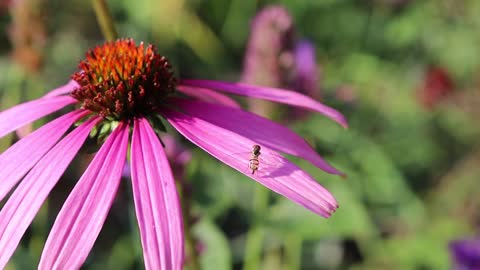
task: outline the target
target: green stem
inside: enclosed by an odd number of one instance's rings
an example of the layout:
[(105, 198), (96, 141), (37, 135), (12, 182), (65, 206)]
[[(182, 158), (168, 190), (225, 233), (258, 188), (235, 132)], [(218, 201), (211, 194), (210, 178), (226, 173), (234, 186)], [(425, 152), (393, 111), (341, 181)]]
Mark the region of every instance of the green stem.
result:
[(301, 263), (302, 243), (302, 239), (301, 237), (297, 235), (292, 233), (293, 234), (288, 234), (285, 238), (285, 245), (286, 261), (286, 265), (285, 269), (288, 270), (296, 270), (300, 269)]
[(105, 0), (91, 0), (92, 2), (93, 7), (96, 14), (97, 20), (101, 28), (102, 32), (104, 36), (107, 41), (113, 41), (117, 39), (118, 38), (118, 34), (115, 28), (112, 16), (108, 8), (108, 6)]
[(262, 248), (263, 240), (265, 233), (263, 226), (263, 217), (268, 207), (269, 190), (264, 187), (260, 185), (256, 185), (253, 201), (254, 222), (251, 228), (247, 234), (246, 239), (243, 270), (253, 270), (260, 269), (261, 263)]
[(182, 212), (184, 227), (185, 247), (188, 260), (187, 259), (188, 269), (191, 270), (200, 270), (201, 268), (197, 252), (196, 251), (196, 242), (192, 232), (192, 228), (193, 220), (192, 222), (191, 203), (190, 197), (189, 195), (183, 187), (184, 183), (182, 178), (182, 183), (177, 182), (177, 190), (179, 191), (180, 201), (182, 208)]

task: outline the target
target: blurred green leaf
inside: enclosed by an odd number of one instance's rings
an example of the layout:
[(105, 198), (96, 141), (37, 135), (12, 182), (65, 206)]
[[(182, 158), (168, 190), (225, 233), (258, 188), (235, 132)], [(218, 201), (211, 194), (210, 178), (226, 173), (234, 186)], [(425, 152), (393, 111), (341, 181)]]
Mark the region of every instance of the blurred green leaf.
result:
[(200, 222), (195, 225), (193, 229), (194, 234), (199, 241), (200, 249), (200, 262), (203, 269), (210, 269), (213, 265), (215, 269), (226, 269), (224, 270), (232, 269), (232, 261), (230, 249), (228, 241), (226, 237), (223, 233), (213, 222), (206, 218), (203, 218)]
[(393, 237), (383, 242), (377, 242), (373, 245), (377, 246), (371, 250), (371, 256), (364, 269), (379, 269), (379, 266), (390, 269), (449, 269), (450, 265), (448, 250), (448, 243), (452, 240), (459, 237), (468, 230), (462, 222), (448, 218), (441, 218), (443, 219), (432, 220), (429, 226), (413, 234)]
[(193, 194), (195, 201), (197, 202), (203, 213), (213, 218), (223, 213), (233, 204), (232, 198), (229, 194), (228, 189), (228, 178), (224, 178), (220, 172), (224, 170), (217, 160), (205, 153), (197, 150), (193, 152), (193, 157), (194, 157), (188, 166), (188, 173), (187, 178), (195, 191)]
[[(279, 198), (277, 203), (270, 208), (267, 221), (270, 228), (285, 233), (293, 233), (305, 239), (313, 240), (329, 237), (360, 238), (365, 238), (374, 237), (377, 232), (367, 210), (355, 193), (350, 188), (346, 182), (342, 182), (329, 189), (335, 195), (341, 207), (328, 219), (323, 218), (299, 206), (284, 198)], [(336, 178), (329, 181), (341, 181)]]

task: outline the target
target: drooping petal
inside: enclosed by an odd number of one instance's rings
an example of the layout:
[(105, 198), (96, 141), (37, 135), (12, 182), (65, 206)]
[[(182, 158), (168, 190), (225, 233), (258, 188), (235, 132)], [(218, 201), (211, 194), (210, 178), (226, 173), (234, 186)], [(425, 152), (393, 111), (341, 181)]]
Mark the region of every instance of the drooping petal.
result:
[(231, 108), (219, 105), (186, 100), (179, 100), (175, 102), (183, 111), (193, 116), (201, 118), (213, 124), (243, 136), (261, 145), (271, 149), (303, 158), (309, 161), (321, 169), (329, 173), (342, 175), (342, 173), (337, 170), (322, 159), (306, 141), (288, 128), (267, 119), (239, 109)]
[(17, 183), (45, 154), (63, 135), (73, 123), (88, 113), (87, 111), (77, 110), (60, 117), (43, 126), (34, 132), (30, 134), (13, 145), (0, 155), (0, 202), (4, 197)]
[(139, 226), (143, 249), (146, 269), (153, 269), (178, 270), (182, 269), (184, 254), (182, 220), (182, 214), (175, 183), (166, 155), (162, 146), (147, 120), (138, 118), (135, 123), (132, 139), (131, 158), (132, 182), (136, 213)]
[(44, 248), (38, 269), (79, 269), (87, 257), (103, 225), (117, 192), (126, 158), (128, 142), (128, 125), (122, 122), (106, 140), (70, 194), (57, 217)]
[(211, 103), (220, 104), (236, 108), (242, 107), (233, 99), (225, 95), (219, 93), (210, 89), (184, 86), (181, 85), (177, 87), (179, 91), (189, 96), (194, 97), (200, 100)]
[(32, 221), (44, 201), (82, 145), (94, 125), (98, 122), (99, 118), (92, 118), (71, 132), (45, 155), (27, 175), (19, 185), (4, 206), (0, 213), (0, 269), (3, 269), (16, 248), (21, 238)]
[(171, 124), (183, 135), (188, 139), (207, 152), (221, 161), (270, 189), (288, 198), (293, 201), (318, 214), (328, 218), (337, 207), (337, 203), (334, 197), (324, 188), (305, 172), (282, 156), (266, 147), (262, 147), (261, 155), (265, 162), (275, 165), (273, 169), (266, 174), (262, 175), (250, 173), (246, 168), (248, 169), (249, 159), (233, 158), (235, 154), (251, 150), (255, 142), (238, 134), (232, 132), (204, 121), (196, 117), (170, 110), (164, 110), (164, 115)]
[(42, 97), (46, 98), (58, 96), (70, 93), (75, 89), (79, 87), (79, 85), (75, 80), (71, 80), (66, 84), (64, 85), (52, 90)]
[(231, 83), (218, 81), (204, 80), (181, 80), (180, 84), (190, 86), (204, 88), (209, 88), (234, 94), (248, 96), (296, 106), (312, 110), (320, 113), (328, 117), (337, 122), (344, 127), (347, 127), (347, 121), (341, 113), (332, 108), (320, 103), (309, 97), (297, 92), (277, 88), (263, 87), (237, 83)]
[(4, 136), (10, 132), (14, 130), (38, 119), (44, 116), (60, 109), (68, 105), (76, 102), (76, 100), (69, 96), (63, 96), (59, 97), (47, 98), (42, 98), (21, 104), (13, 107), (4, 111), (0, 112), (0, 138)]

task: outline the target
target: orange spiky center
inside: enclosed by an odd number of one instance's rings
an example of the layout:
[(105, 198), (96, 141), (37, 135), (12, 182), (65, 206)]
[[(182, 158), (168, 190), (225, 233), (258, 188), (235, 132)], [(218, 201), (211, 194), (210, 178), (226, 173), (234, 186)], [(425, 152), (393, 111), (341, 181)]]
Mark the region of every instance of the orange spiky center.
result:
[(72, 92), (72, 96), (80, 102), (82, 108), (95, 112), (104, 118), (116, 120), (127, 119), (138, 116), (145, 116), (157, 111), (164, 105), (167, 97), (175, 92), (176, 82), (168, 60), (156, 52), (156, 48), (152, 44), (145, 47), (143, 43), (137, 46), (132, 39), (122, 39), (106, 43), (88, 51), (85, 59), (79, 63), (79, 71), (71, 77), (81, 86)]

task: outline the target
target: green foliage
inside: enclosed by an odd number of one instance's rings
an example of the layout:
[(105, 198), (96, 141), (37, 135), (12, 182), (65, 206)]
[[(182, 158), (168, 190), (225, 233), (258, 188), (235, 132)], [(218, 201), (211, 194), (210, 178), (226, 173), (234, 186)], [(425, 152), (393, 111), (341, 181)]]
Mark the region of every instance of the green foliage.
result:
[(213, 265), (219, 269), (226, 269), (224, 270), (232, 269), (232, 260), (228, 240), (222, 231), (213, 223), (207, 219), (204, 219), (196, 225), (193, 229), (194, 233), (203, 247), (200, 249), (201, 259), (201, 263), (202, 269), (207, 269)]
[[(256, 183), (190, 144), (193, 158), (186, 168), (186, 178), (192, 192), (192, 213), (200, 220), (192, 226), (195, 238), (201, 247), (200, 262), (203, 269), (241, 269), (244, 265), (245, 248), (251, 227), (259, 231), (258, 253), (263, 269), (433, 269), (450, 269), (448, 243), (453, 239), (479, 234), (473, 225), (479, 220), (480, 194), (478, 161), (480, 157), (478, 142), (480, 127), (478, 123), (480, 54), (480, 0), (445, 0), (405, 1), (404, 5), (393, 6), (392, 1), (275, 0), (203, 0), (178, 1), (174, 0), (109, 0), (120, 35), (153, 43), (171, 60), (177, 74), (182, 77), (239, 81), (252, 16), (263, 6), (282, 3), (294, 16), (298, 36), (307, 38), (316, 44), (318, 62), (321, 69), (323, 102), (344, 113), (349, 122), (349, 129), (343, 129), (322, 116), (313, 114), (288, 122), (292, 129), (307, 139), (323, 157), (347, 174), (346, 179), (326, 174), (305, 161), (291, 158), (335, 195), (341, 207), (330, 219), (324, 219), (269, 191), (264, 210), (255, 209), (255, 193)], [(0, 54), (0, 109), (4, 110), (14, 104), (42, 96), (46, 91), (66, 82), (87, 49), (103, 41), (88, 1), (45, 0), (45, 26), (49, 29), (42, 52), (44, 65), (34, 73), (26, 70), (12, 55), (13, 45), (5, 41), (7, 33), (1, 33)], [(95, 249), (84, 269), (137, 269), (142, 263), (142, 253), (132, 209), (113, 206), (109, 219), (119, 222), (106, 225), (101, 234), (108, 243)], [(35, 269), (46, 237), (57, 213), (43, 208), (6, 269)], [(431, 67), (440, 67), (448, 73), (454, 85), (453, 90), (438, 104), (430, 108), (422, 105), (419, 93), (425, 90), (425, 75)], [(13, 20), (0, 6), (0, 29), (6, 30)], [(0, 152), (18, 138), (13, 134), (0, 140)], [(113, 127), (105, 125), (96, 131), (100, 137)], [(164, 130), (163, 124), (152, 118), (160, 135)], [(69, 189), (59, 191), (61, 200), (69, 193)], [(80, 175), (83, 165), (73, 169)], [(128, 189), (119, 192), (121, 200)]]

